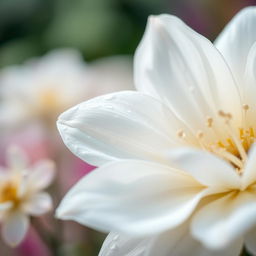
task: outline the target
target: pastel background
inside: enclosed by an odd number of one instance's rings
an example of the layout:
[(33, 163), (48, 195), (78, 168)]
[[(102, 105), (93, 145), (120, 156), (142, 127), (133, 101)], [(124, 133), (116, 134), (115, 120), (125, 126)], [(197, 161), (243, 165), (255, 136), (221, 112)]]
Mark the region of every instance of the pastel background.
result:
[[(105, 93), (116, 91), (133, 89), (132, 66), (132, 56), (143, 34), (147, 18), (150, 14), (170, 13), (178, 16), (194, 29), (200, 33), (213, 40), (235, 13), (244, 7), (256, 4), (256, 0), (97, 0), (1, 0), (0, 5), (0, 161), (1, 166), (6, 166), (5, 153), (10, 145), (16, 144), (25, 151), (31, 164), (48, 157), (55, 162), (57, 174), (53, 183), (48, 190), (56, 207), (67, 190), (84, 175), (92, 171), (94, 167), (83, 162), (74, 156), (66, 149), (59, 136), (55, 126), (56, 117), (66, 109), (80, 102)], [(27, 256), (64, 256), (68, 255), (77, 256), (92, 256), (97, 255), (105, 235), (71, 222), (62, 222), (54, 219), (54, 208), (48, 214), (34, 219), (24, 241), (15, 249), (9, 247), (0, 239), (0, 255)]]

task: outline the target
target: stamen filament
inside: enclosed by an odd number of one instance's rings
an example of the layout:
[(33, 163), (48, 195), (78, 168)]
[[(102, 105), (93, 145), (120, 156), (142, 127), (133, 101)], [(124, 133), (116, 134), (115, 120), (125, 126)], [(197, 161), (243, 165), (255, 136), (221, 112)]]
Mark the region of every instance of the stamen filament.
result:
[(234, 155), (230, 153), (224, 149), (223, 150), (219, 149), (216, 153), (220, 156), (224, 158), (232, 163), (236, 166), (241, 169), (243, 168), (243, 163), (239, 158)]
[(247, 113), (249, 109), (249, 105), (247, 104), (243, 104), (242, 108), (243, 108), (244, 111), (243, 116), (243, 120), (244, 128), (246, 129), (247, 128), (246, 124), (248, 124), (248, 119), (247, 121), (248, 117), (248, 114)]
[(243, 161), (246, 161), (247, 159), (247, 155), (245, 150), (241, 141), (237, 136), (230, 125), (228, 124), (230, 123), (227, 123), (229, 128), (231, 137), (241, 157)]
[(230, 120), (232, 119), (232, 115), (229, 113), (225, 113), (224, 111), (220, 110), (219, 113), (220, 117), (224, 118), (225, 122), (227, 125), (231, 138), (237, 149), (241, 157), (244, 162), (247, 160), (247, 155), (243, 145), (241, 141), (238, 137), (230, 124)]

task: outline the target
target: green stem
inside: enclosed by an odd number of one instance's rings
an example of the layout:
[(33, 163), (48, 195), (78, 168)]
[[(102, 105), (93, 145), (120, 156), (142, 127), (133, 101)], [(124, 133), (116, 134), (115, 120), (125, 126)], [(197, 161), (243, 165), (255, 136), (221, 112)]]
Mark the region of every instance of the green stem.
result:
[(245, 247), (244, 247), (240, 255), (241, 256), (252, 256), (246, 249)]
[(53, 255), (60, 256), (60, 250), (61, 242), (55, 237), (53, 233), (48, 230), (47, 230), (41, 225), (40, 221), (39, 221), (34, 218), (32, 218), (31, 222), (35, 230), (43, 241), (49, 248), (53, 254)]

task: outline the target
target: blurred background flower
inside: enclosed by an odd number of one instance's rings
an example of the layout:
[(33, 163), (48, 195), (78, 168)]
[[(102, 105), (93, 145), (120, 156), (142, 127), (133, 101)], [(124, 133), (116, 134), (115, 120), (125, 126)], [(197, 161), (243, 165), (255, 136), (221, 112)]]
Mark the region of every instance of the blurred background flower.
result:
[[(45, 158), (50, 158), (55, 162), (57, 174), (54, 184), (50, 188), (49, 192), (53, 198), (54, 207), (67, 191), (79, 178), (95, 168), (83, 162), (71, 154), (62, 143), (55, 127), (56, 117), (67, 108), (80, 102), (105, 93), (121, 90), (133, 89), (132, 66), (132, 56), (143, 34), (147, 18), (151, 14), (170, 13), (178, 16), (194, 29), (212, 40), (216, 37), (230, 18), (243, 7), (256, 4), (256, 0), (104, 0), (22, 0), (2, 0), (0, 4), (0, 142), (0, 164), (4, 166), (4, 155), (9, 145), (15, 144), (22, 148), (27, 155), (29, 162), (33, 164)], [(22, 244), (15, 249), (10, 249), (0, 239), (0, 247), (1, 255), (27, 256), (34, 255), (44, 256), (59, 255), (85, 255), (92, 256), (97, 255), (105, 235), (103, 235), (74, 223), (60, 222), (54, 219), (53, 215), (49, 214), (43, 218), (36, 218)]]

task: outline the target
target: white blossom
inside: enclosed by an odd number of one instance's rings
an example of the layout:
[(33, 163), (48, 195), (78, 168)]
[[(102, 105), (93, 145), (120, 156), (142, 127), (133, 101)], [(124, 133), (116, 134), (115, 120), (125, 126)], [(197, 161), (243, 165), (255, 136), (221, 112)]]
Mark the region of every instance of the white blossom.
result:
[(3, 240), (10, 246), (16, 246), (23, 240), (29, 227), (29, 216), (39, 216), (51, 210), (52, 206), (52, 201), (50, 195), (43, 191), (53, 180), (55, 171), (53, 162), (46, 159), (40, 161), (31, 166), (28, 165), (28, 160), (26, 154), (19, 148), (15, 146), (11, 146), (8, 150), (6, 159), (7, 165), (6, 167), (1, 167), (0, 172), (0, 220)]
[(138, 92), (127, 91), (102, 96), (80, 104), (63, 113), (58, 119), (58, 128), (65, 143), (71, 151), (82, 159), (100, 167), (82, 179), (69, 191), (57, 210), (57, 217), (64, 219), (71, 219), (88, 226), (106, 232), (112, 231), (103, 246), (100, 256), (138, 255), (149, 256), (183, 256), (187, 255), (216, 256), (226, 255), (239, 256), (244, 244), (251, 253), (256, 254), (255, 238), (256, 222), (256, 148), (253, 144), (256, 137), (255, 71), (256, 35), (256, 7), (249, 7), (237, 14), (227, 26), (214, 44), (191, 29), (176, 17), (168, 15), (151, 16), (142, 40), (136, 52), (134, 65), (135, 81)]
[(28, 122), (39, 121), (43, 121), (43, 123), (52, 125), (60, 113), (73, 105), (97, 95), (125, 89), (133, 89), (131, 63), (128, 57), (120, 56), (109, 58), (100, 59), (90, 64), (85, 63), (80, 53), (73, 49), (58, 49), (51, 52), (40, 58), (34, 58), (21, 65), (7, 67), (1, 70), (0, 75), (0, 124), (2, 127), (15, 128)]

